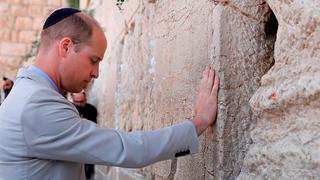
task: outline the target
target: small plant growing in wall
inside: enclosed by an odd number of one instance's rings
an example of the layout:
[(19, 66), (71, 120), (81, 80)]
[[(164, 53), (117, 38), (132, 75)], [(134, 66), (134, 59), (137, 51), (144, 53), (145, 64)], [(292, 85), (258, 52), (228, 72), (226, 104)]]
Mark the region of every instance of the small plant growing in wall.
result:
[[(120, 11), (123, 10), (122, 6), (124, 2), (129, 1), (127, 0), (117, 0), (116, 5)], [(157, 1), (155, 0), (149, 0), (146, 2), (150, 3), (154, 3)]]
[[(67, 0), (68, 6), (74, 8), (79, 9), (80, 7), (79, 0)], [(92, 17), (93, 17), (95, 13), (95, 9), (90, 9), (88, 6), (87, 8), (80, 10), (82, 11), (88, 15)]]
[(95, 9), (91, 9), (87, 8), (86, 9), (82, 9), (83, 12), (92, 17), (94, 17), (95, 11)]
[(118, 10), (123, 10), (122, 6), (125, 1), (129, 1), (127, 0), (117, 0), (116, 6), (120, 9)]
[(30, 59), (33, 60), (37, 54), (39, 50), (40, 44), (40, 39), (39, 41), (38, 36), (36, 33), (35, 37), (37, 38), (33, 41), (32, 40), (31, 47), (31, 48), (29, 52), (27, 52), (23, 57), (22, 55), (22, 60), (25, 61), (29, 61)]
[(69, 6), (69, 7), (76, 8), (78, 9), (79, 7), (79, 0), (67, 0), (67, 2)]

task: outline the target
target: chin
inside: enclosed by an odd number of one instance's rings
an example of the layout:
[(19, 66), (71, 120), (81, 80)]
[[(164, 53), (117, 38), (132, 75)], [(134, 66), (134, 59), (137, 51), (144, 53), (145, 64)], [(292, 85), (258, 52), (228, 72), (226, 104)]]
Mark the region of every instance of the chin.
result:
[(73, 88), (75, 89), (70, 89), (69, 92), (73, 93), (77, 93), (81, 92), (84, 88)]

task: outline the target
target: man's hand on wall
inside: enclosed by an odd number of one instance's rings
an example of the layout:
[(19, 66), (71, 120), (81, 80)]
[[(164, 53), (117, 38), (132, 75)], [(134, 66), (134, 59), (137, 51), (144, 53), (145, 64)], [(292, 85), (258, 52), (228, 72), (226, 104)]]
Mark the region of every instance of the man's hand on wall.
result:
[(199, 136), (205, 131), (207, 127), (214, 124), (216, 120), (217, 112), (218, 91), (219, 83), (219, 78), (217, 74), (216, 75), (214, 69), (210, 67), (206, 67), (206, 68), (203, 72), (203, 76), (201, 81), (200, 84), (200, 88), (196, 103), (195, 117), (193, 120), (194, 125), (195, 125), (198, 136)]

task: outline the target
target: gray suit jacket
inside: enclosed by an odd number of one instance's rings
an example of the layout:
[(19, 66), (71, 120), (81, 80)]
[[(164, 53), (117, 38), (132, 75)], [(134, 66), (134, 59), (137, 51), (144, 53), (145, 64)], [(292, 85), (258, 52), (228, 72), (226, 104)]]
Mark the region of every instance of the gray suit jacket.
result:
[(197, 153), (198, 149), (198, 140), (194, 125), (188, 121), (169, 127), (149, 132), (122, 132), (112, 129), (98, 127), (96, 124), (86, 120), (81, 120), (75, 107), (55, 90), (47, 80), (30, 69), (20, 69), (13, 89), (0, 108), (0, 180), (26, 179), (31, 180), (78, 180), (83, 177), (82, 168), (84, 163), (126, 167), (141, 167), (162, 160), (170, 159), (187, 154)]

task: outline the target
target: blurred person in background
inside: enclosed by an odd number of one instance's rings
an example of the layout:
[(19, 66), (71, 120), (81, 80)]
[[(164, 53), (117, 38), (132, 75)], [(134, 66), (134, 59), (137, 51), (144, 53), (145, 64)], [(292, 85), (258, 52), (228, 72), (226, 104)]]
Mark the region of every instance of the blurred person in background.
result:
[(14, 83), (13, 79), (9, 78), (5, 76), (3, 77), (3, 81), (2, 90), (0, 95), (1, 97), (0, 104), (2, 104), (2, 103), (9, 94), (14, 84)]
[[(81, 118), (84, 118), (91, 121), (95, 123), (97, 123), (97, 109), (92, 105), (88, 103), (87, 102), (86, 93), (83, 91), (79, 93), (72, 93), (72, 99), (73, 103), (78, 111)], [(92, 164), (86, 164), (85, 163), (84, 168), (86, 179), (90, 179), (94, 177), (94, 165)]]

